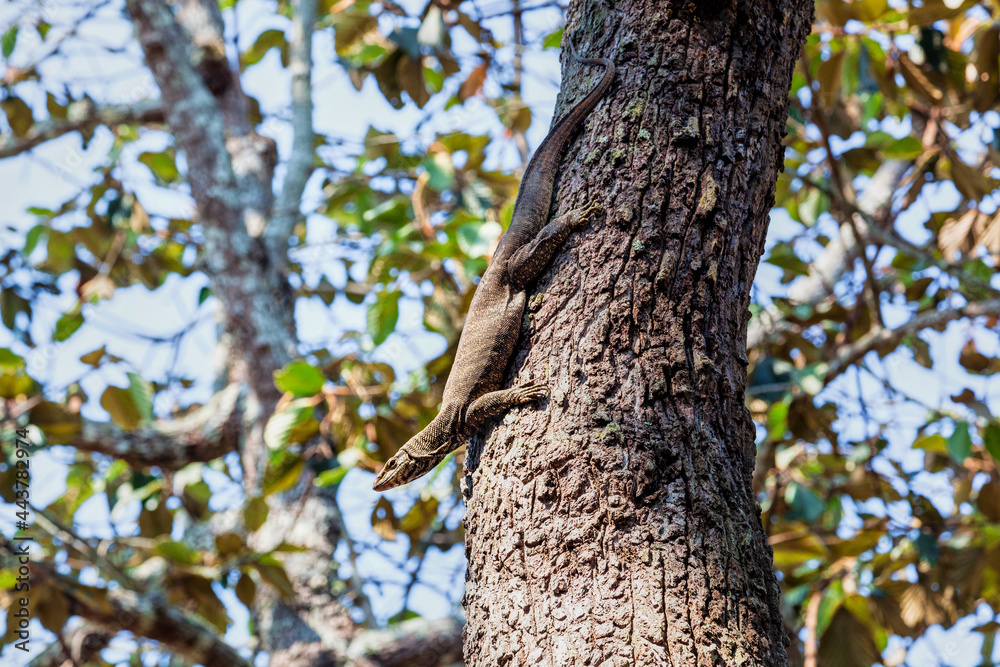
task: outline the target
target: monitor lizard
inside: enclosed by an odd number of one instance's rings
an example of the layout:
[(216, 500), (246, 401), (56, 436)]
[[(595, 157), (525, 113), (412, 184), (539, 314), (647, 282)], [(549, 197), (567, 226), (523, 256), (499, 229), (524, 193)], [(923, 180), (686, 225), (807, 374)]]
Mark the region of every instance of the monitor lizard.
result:
[(558, 166), (570, 139), (609, 88), (615, 73), (614, 63), (608, 58), (581, 58), (570, 43), (571, 55), (579, 63), (605, 66), (604, 74), (596, 86), (551, 129), (526, 167), (515, 203), (510, 226), (501, 239), (473, 297), (459, 342), (451, 373), (446, 382), (439, 413), (427, 426), (403, 445), (377, 475), (373, 488), (380, 492), (412, 481), (427, 473), (483, 426), (491, 418), (519, 405), (530, 403), (546, 393), (545, 386), (533, 382), (500, 390), (506, 368), (518, 338), (527, 296), (526, 289), (547, 267), (556, 251), (573, 230), (586, 223), (600, 207), (594, 203), (556, 218), (547, 224)]

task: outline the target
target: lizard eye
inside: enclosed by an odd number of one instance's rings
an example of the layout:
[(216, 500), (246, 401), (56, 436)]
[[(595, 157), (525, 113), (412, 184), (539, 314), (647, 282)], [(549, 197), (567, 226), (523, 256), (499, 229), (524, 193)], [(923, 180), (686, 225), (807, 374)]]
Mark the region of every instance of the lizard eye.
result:
[(390, 470), (394, 469), (397, 465), (397, 461), (395, 459), (391, 459), (386, 465), (385, 467)]

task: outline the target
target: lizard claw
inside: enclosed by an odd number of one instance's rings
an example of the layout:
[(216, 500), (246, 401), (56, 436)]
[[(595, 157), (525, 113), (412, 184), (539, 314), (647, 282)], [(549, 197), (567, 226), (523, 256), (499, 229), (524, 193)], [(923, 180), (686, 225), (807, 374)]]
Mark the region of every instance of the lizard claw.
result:
[(585, 207), (579, 211), (580, 216), (583, 221), (588, 221), (596, 214), (600, 212), (603, 208), (597, 200), (592, 201)]
[(521, 403), (527, 403), (532, 401), (547, 394), (547, 387), (543, 385), (535, 383), (527, 383), (516, 388), (517, 395)]

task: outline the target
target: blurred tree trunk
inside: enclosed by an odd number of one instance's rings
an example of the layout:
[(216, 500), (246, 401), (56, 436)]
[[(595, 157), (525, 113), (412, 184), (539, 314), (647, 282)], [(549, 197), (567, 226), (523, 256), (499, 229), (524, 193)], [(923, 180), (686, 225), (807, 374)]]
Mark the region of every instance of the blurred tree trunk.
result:
[[(266, 520), (258, 529), (237, 526), (254, 550), (266, 554), (286, 541), (299, 549), (282, 560), (287, 576), (282, 597), (274, 586), (258, 587), (253, 611), (260, 638), (271, 667), (342, 664), (359, 666), (421, 664), (430, 666), (453, 664), (459, 644), (458, 625), (453, 619), (408, 624), (405, 633), (365, 633), (339, 599), (337, 565), (333, 556), (344, 528), (333, 489), (313, 489), (313, 472), (306, 470), (295, 487), (283, 493), (267, 494), (268, 451), (263, 430), (281, 395), (274, 383), (274, 374), (295, 357), (294, 294), (287, 280), (287, 246), (292, 227), (301, 217), (299, 203), (312, 166), (311, 37), (317, 14), (317, 0), (292, 1), (295, 16), (289, 50), (296, 73), (292, 81), (294, 145), (278, 199), (271, 191), (277, 154), (274, 142), (258, 135), (247, 119), (246, 102), (236, 73), (223, 55), (209, 72), (192, 64), (225, 52), (223, 23), (218, 3), (213, 0), (186, 0), (174, 9), (164, 0), (144, 2), (128, 0), (127, 6), (148, 66), (154, 74), (177, 147), (185, 152), (194, 200), (204, 229), (206, 254), (212, 258), (202, 267), (220, 304), (222, 363), (219, 388), (234, 382), (244, 390), (243, 436), (240, 448), (246, 498)], [(205, 648), (196, 646), (188, 654), (207, 664), (235, 664), (201, 659)], [(267, 512), (259, 507), (266, 495)], [(159, 618), (148, 625), (164, 626)]]
[[(698, 3), (633, 0), (610, 9), (598, 1), (571, 6), (568, 35), (582, 55), (612, 57), (618, 66), (617, 80), (567, 155), (557, 196), (557, 214), (598, 200), (606, 213), (570, 239), (535, 289), (509, 380), (543, 379), (551, 389), (543, 408), (514, 410), (484, 440), (471, 444), (466, 481), (467, 521), (466, 661), (472, 667), (503, 665), (782, 665), (786, 660), (777, 586), (751, 480), (754, 463), (754, 429), (744, 402), (749, 291), (761, 255), (783, 150), (790, 79), (813, 16), (811, 1)], [(601, 71), (565, 59), (563, 112), (592, 86)]]

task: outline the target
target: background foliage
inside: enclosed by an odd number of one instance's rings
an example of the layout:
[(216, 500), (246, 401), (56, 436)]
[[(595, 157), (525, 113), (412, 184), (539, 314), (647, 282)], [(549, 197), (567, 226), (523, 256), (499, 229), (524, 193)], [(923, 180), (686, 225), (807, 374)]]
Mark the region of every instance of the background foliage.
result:
[[(791, 91), (785, 170), (778, 183), (772, 231), (754, 295), (747, 405), (758, 425), (759, 455), (755, 479), (782, 589), (793, 662), (815, 665), (992, 665), (1000, 600), (1000, 428), (998, 421), (1000, 210), (1000, 15), (995, 4), (948, 0), (822, 2)], [(35, 535), (57, 585), (34, 591), (37, 619), (51, 634), (64, 632), (84, 597), (101, 606), (115, 587), (161, 592), (180, 610), (253, 651), (256, 630), (244, 611), (261, 585), (291, 594), (282, 559), (297, 548), (283, 541), (267, 552), (251, 551), (244, 536), (264, 524), (266, 498), (243, 496), (236, 453), (204, 461), (138, 468), (89, 435), (88, 424), (106, 422), (128, 434), (159, 429), (197, 411), (213, 394), (206, 359), (182, 352), (213, 312), (201, 223), (190, 207), (185, 161), (166, 134), (154, 87), (142, 88), (124, 103), (107, 92), (107, 77), (85, 77), (66, 64), (79, 57), (140, 69), (141, 57), (118, 4), (104, 3), (23, 5), (8, 11), (0, 45), (4, 59), (0, 157), (37, 165), (27, 186), (45, 191), (44, 179), (61, 178), (69, 194), (7, 215), (0, 259), (0, 379), (6, 464), (0, 466), (0, 496), (13, 503), (13, 426), (26, 426), (62, 494), (33, 508)], [(263, 496), (288, 491), (309, 471), (317, 487), (338, 489), (344, 528), (337, 545), (342, 601), (362, 625), (456, 612), (461, 592), (460, 452), (425, 483), (380, 497), (366, 491), (370, 475), (435, 414), (474, 285), (509, 217), (530, 137), (540, 137), (549, 121), (522, 101), (523, 86), (555, 92), (544, 76), (529, 77), (522, 58), (555, 58), (563, 9), (554, 3), (321, 1), (315, 59), (329, 76), (313, 78), (317, 90), (334, 89), (342, 104), (388, 104), (400, 116), (376, 122), (361, 136), (341, 136), (317, 121), (314, 174), (290, 242), (288, 280), (296, 290), (300, 357), (274, 377), (284, 395), (264, 434), (270, 452)], [(252, 85), (255, 70), (286, 86), (288, 3), (222, 2), (245, 80)], [(116, 303), (182, 301), (186, 319), (161, 314), (163, 335), (143, 333), (144, 314), (108, 327)], [(290, 112), (249, 84), (251, 117), (265, 136), (284, 137)], [(137, 636), (104, 657), (112, 662), (167, 661), (155, 641)], [(75, 340), (88, 342), (71, 374), (49, 368)], [(99, 37), (102, 23), (117, 24), (122, 39)], [(10, 591), (14, 574), (0, 569), (0, 591)], [(148, 368), (148, 360), (162, 353), (171, 361)], [(57, 141), (56, 162), (42, 152)]]

